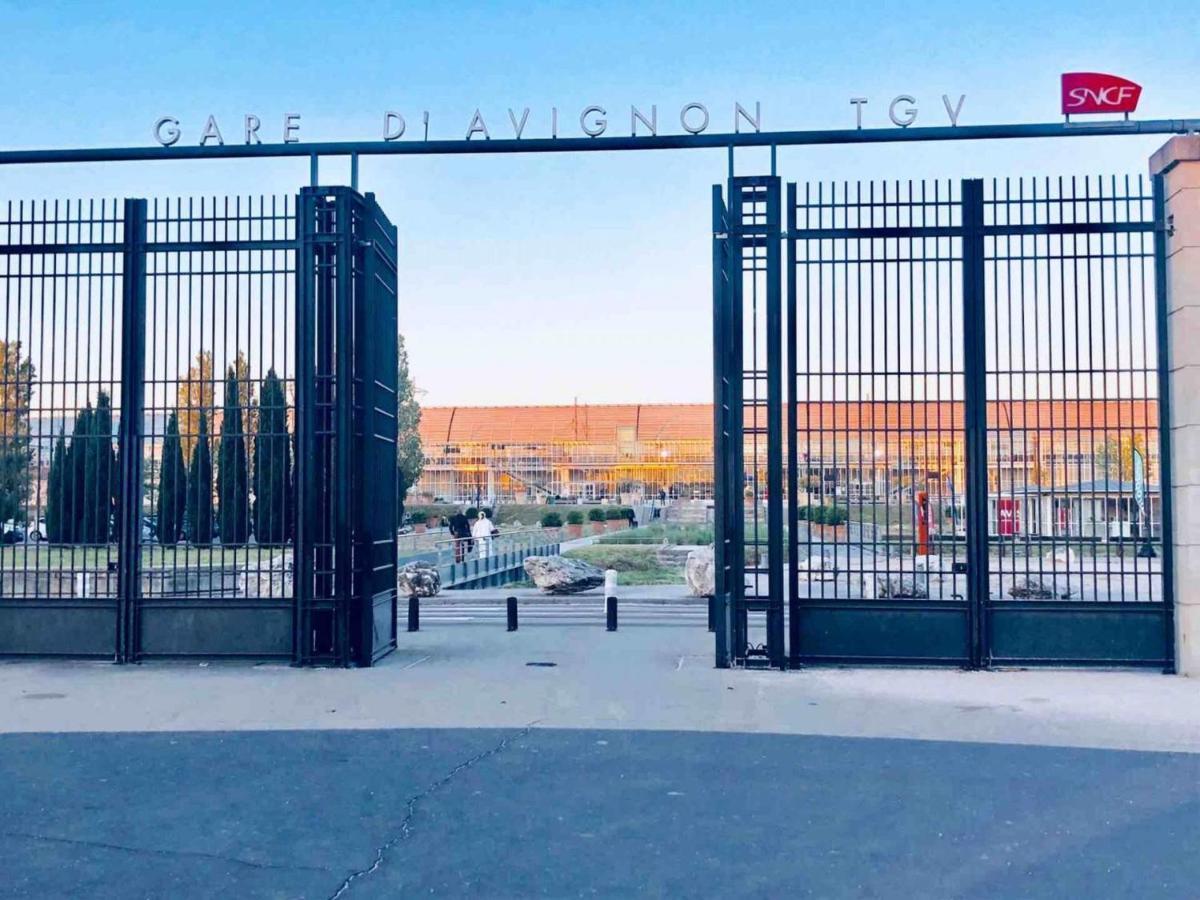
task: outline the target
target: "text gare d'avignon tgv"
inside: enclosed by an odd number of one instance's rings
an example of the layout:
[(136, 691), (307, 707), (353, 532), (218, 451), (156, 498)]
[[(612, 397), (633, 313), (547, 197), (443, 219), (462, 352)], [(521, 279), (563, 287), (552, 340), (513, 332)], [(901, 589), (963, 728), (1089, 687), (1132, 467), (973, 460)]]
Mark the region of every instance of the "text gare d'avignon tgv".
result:
[[(488, 140), (493, 136), (521, 140), (531, 125), (540, 123), (545, 130), (539, 136), (557, 139), (576, 126), (555, 107), (531, 122), (531, 108), (525, 107), (518, 111), (512, 108), (490, 128), (481, 110), (477, 108), (467, 123), (463, 140)], [(401, 112), (389, 110), (383, 113), (381, 140), (388, 142), (408, 137), (429, 141), (430, 112), (422, 111), (420, 138), (410, 131), (407, 120)], [(630, 106), (628, 122), (631, 137), (657, 136), (661, 127), (657, 104), (646, 107)], [(608, 132), (611, 124), (609, 111), (601, 105), (588, 105), (578, 114), (577, 127), (582, 135), (596, 139)], [(696, 135), (707, 131), (711, 123), (710, 111), (704, 103), (690, 102), (678, 109), (678, 126), (684, 133)], [(916, 123), (920, 111), (916, 99), (909, 95), (898, 95), (887, 104), (887, 117), (893, 125), (903, 128)], [(165, 147), (173, 146), (185, 138), (185, 126), (175, 116), (162, 116), (154, 123), (153, 135), (156, 142)], [(753, 110), (739, 102), (732, 107), (733, 133), (740, 133), (743, 128), (761, 132), (763, 115), (761, 102), (753, 102)], [(246, 145), (263, 143), (263, 121), (257, 114), (244, 114), (236, 135)], [(223, 146), (226, 141), (217, 116), (209, 114), (197, 140), (200, 146)], [(284, 113), (280, 138), (283, 143), (300, 143), (301, 113)], [(954, 102), (949, 95), (942, 95), (941, 100), (950, 126), (957, 126), (966, 97), (963, 93)], [(869, 97), (852, 97), (849, 102), (854, 109), (855, 127), (861, 129)]]

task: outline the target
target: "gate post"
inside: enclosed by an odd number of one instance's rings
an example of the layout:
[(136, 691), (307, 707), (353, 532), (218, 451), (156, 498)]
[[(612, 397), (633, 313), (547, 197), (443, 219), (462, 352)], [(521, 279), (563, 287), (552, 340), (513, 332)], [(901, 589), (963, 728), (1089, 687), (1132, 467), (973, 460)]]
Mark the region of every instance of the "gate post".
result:
[(122, 343), (120, 420), (118, 432), (119, 464), (119, 505), (117, 511), (118, 566), (117, 571), (117, 626), (115, 657), (118, 662), (136, 660), (138, 651), (137, 628), (137, 607), (141, 592), (141, 544), (143, 481), (142, 437), (144, 410), (145, 337), (147, 205), (145, 199), (125, 199), (123, 225), (124, 243), (122, 269)]
[(967, 557), (967, 614), (969, 665), (972, 669), (986, 664), (987, 624), (984, 613), (989, 590), (988, 503), (986, 392), (986, 313), (985, 306), (983, 180), (967, 179), (961, 182), (962, 260), (964, 359), (964, 406), (967, 482), (966, 503)]
[(1200, 135), (1175, 136), (1151, 156), (1150, 170), (1155, 182), (1155, 236), (1160, 434), (1163, 547), (1162, 563), (1167, 632), (1165, 639), (1174, 643), (1175, 672), (1200, 677)]

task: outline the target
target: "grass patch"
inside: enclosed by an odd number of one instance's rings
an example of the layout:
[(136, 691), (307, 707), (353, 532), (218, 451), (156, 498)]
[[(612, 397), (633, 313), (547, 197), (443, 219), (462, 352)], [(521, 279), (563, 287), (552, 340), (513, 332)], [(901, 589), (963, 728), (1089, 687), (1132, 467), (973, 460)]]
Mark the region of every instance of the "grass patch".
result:
[(602, 569), (615, 569), (619, 574), (619, 583), (630, 585), (684, 584), (683, 572), (660, 565), (655, 557), (654, 549), (649, 547), (623, 546), (603, 546), (593, 545), (565, 552), (564, 556), (583, 560)]
[(646, 525), (635, 529), (629, 529), (600, 537), (596, 543), (607, 545), (659, 545), (665, 541), (669, 544), (680, 545), (705, 545), (713, 543), (713, 530), (712, 525), (658, 523)]
[[(190, 547), (186, 546), (146, 544), (142, 548), (142, 569), (171, 568), (226, 568), (241, 567), (260, 568), (276, 557), (286, 552), (290, 553), (291, 547), (255, 546), (234, 548), (214, 547)], [(0, 570), (8, 571), (31, 570), (49, 570), (104, 571), (110, 563), (115, 565), (119, 558), (117, 544), (94, 546), (37, 545), (11, 545), (0, 548)]]

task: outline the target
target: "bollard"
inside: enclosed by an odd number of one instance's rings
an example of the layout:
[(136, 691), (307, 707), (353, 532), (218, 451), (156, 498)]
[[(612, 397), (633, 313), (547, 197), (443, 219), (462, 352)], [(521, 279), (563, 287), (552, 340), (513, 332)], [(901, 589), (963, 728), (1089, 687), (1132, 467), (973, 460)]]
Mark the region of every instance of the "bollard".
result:
[(507, 632), (514, 632), (518, 630), (518, 622), (517, 597), (507, 597)]
[(708, 595), (707, 602), (707, 619), (708, 631), (713, 634), (716, 630), (716, 604), (715, 595)]
[(607, 569), (605, 573), (605, 583), (604, 587), (606, 622), (606, 630), (611, 632), (617, 630), (618, 624), (617, 600), (616, 596), (617, 572), (613, 569)]
[(410, 632), (415, 632), (419, 631), (419, 597), (414, 595), (409, 597), (407, 630)]

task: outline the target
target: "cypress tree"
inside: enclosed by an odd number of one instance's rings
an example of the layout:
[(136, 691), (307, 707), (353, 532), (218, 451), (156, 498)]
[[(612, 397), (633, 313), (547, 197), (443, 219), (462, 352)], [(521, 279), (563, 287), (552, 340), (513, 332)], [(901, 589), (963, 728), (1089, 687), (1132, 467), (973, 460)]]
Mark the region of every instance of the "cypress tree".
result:
[(47, 491), (46, 526), (46, 539), (53, 543), (62, 543), (66, 541), (66, 524), (67, 520), (65, 504), (66, 494), (67, 452), (65, 428), (60, 425), (60, 431), (52, 452)]
[(208, 431), (207, 417), (202, 410), (199, 415), (198, 434), (192, 453), (191, 465), (188, 474), (186, 509), (186, 526), (188, 540), (195, 544), (210, 544), (212, 540), (212, 467)]
[(107, 543), (111, 535), (117, 483), (117, 461), (112, 438), (112, 411), (110, 397), (102, 391), (98, 393), (97, 404), (92, 415), (85, 470), (85, 542), (98, 544)]
[(173, 410), (168, 420), (162, 454), (157, 503), (157, 526), (158, 540), (162, 543), (173, 544), (179, 540), (183, 532), (187, 498), (187, 476), (180, 438), (177, 413)]
[(64, 518), (63, 541), (69, 543), (84, 543), (87, 539), (86, 523), (90, 520), (88, 509), (88, 495), (85, 489), (87, 461), (89, 454), (89, 444), (92, 425), (93, 411), (89, 401), (83, 409), (78, 410), (65, 460), (64, 483)]
[(258, 426), (254, 451), (254, 520), (256, 541), (261, 544), (284, 544), (289, 536), (292, 510), (291, 492), (291, 441), (288, 435), (286, 401), (282, 384), (274, 370), (270, 368), (264, 381), (259, 405)]
[(226, 376), (224, 405), (218, 456), (217, 494), (220, 538), (224, 545), (241, 545), (247, 541), (249, 534), (249, 479), (241, 401), (239, 396), (237, 375), (234, 367), (228, 367)]

